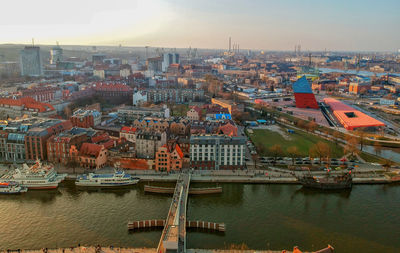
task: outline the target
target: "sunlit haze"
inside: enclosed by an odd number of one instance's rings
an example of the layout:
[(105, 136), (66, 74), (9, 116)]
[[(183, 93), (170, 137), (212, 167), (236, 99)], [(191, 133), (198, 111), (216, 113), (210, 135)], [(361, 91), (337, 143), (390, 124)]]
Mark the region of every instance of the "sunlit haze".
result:
[(33, 37), (38, 44), (54, 44), (56, 40), (63, 44), (106, 45), (145, 46), (220, 48), (226, 48), (229, 35), (242, 48), (287, 50), (292, 49), (295, 44), (301, 44), (304, 49), (315, 50), (372, 50), (393, 51), (400, 47), (400, 36), (398, 32), (400, 2), (395, 0), (375, 1), (366, 0), (346, 1), (320, 1), (314, 0), (298, 1), (294, 0), (284, 1), (227, 1), (210, 1), (157, 0), (147, 1), (123, 0), (108, 1), (102, 0), (72, 0), (61, 3), (49, 0), (28, 1), (20, 0), (6, 0), (2, 2), (3, 11), (0, 17), (0, 28), (2, 32), (0, 43), (29, 43)]

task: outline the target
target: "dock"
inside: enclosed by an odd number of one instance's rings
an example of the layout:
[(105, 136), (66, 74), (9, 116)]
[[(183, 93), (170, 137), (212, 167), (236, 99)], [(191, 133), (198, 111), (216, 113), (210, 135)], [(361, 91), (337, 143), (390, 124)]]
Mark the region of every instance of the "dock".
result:
[[(128, 229), (131, 230), (138, 230), (148, 228), (160, 228), (165, 226), (166, 222), (166, 220), (142, 220), (140, 221), (132, 221), (128, 223)], [(210, 230), (222, 232), (225, 232), (225, 224), (223, 223), (218, 223), (202, 221), (186, 221), (186, 228), (197, 228)]]
[[(221, 193), (222, 191), (222, 187), (212, 187), (208, 188), (190, 188), (188, 194), (192, 194), (196, 195), (203, 194), (210, 194)], [(145, 192), (156, 193), (173, 194), (175, 189), (170, 187), (163, 187), (146, 185), (145, 184), (144, 189)]]

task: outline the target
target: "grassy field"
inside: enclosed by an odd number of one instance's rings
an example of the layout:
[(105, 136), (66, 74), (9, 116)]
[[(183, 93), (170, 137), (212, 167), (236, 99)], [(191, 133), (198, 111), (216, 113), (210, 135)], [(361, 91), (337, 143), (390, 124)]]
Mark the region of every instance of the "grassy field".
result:
[(367, 162), (374, 163), (380, 163), (380, 164), (384, 163), (385, 159), (368, 153), (362, 152), (359, 154), (361, 155), (359, 156)]
[(170, 106), (172, 116), (179, 117), (185, 117), (187, 112), (188, 110), (189, 112), (189, 106), (185, 104), (175, 104)]
[[(266, 156), (270, 156), (269, 148), (274, 145), (277, 144), (281, 145), (283, 151), (286, 153), (287, 148), (292, 146), (296, 146), (301, 154), (301, 155), (305, 157), (309, 155), (309, 149), (316, 143), (320, 141), (327, 143), (331, 147), (332, 153), (332, 157), (339, 157), (343, 156), (343, 147), (337, 146), (333, 143), (324, 139), (302, 131), (295, 130), (295, 133), (288, 135), (290, 139), (285, 139), (280, 133), (273, 131), (265, 129), (253, 129), (253, 134), (249, 134), (249, 136), (257, 148), (258, 144), (264, 146), (264, 153), (259, 155)], [(286, 132), (286, 128), (281, 127), (281, 130)]]

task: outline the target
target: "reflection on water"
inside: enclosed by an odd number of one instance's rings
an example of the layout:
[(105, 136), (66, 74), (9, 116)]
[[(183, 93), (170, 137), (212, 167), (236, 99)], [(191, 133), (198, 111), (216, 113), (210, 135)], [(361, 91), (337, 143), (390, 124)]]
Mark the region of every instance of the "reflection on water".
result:
[[(226, 224), (226, 232), (222, 233), (199, 229), (188, 229), (188, 248), (225, 248), (232, 244), (246, 243), (252, 249), (273, 249), (292, 248), (295, 244), (306, 250), (316, 250), (330, 244), (334, 245), (338, 252), (400, 252), (400, 217), (397, 212), (400, 208), (400, 185), (357, 185), (350, 191), (327, 192), (308, 189), (298, 185), (228, 184), (219, 184), (224, 188), (221, 194), (189, 196), (188, 220), (201, 220)], [(131, 220), (165, 219), (170, 205), (171, 195), (144, 194), (144, 183), (121, 189), (88, 189), (76, 188), (72, 181), (66, 181), (55, 191), (31, 191), (19, 196), (0, 196), (0, 226), (3, 232), (0, 237), (0, 249), (68, 247), (76, 245), (110, 245), (126, 247), (156, 247), (161, 233), (161, 229), (148, 229), (132, 232), (127, 231), (127, 222)], [(193, 187), (202, 187), (206, 184), (194, 184)]]

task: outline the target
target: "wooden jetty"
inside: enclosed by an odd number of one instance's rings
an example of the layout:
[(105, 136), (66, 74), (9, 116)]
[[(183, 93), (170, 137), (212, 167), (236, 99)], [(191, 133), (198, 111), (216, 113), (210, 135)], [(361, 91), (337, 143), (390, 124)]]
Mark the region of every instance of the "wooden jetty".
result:
[[(209, 188), (190, 188), (188, 193), (194, 195), (206, 194), (210, 194), (221, 193), (222, 191), (222, 187), (211, 187)], [(144, 191), (147, 192), (154, 193), (173, 194), (175, 190), (175, 188), (168, 187), (164, 187), (156, 186), (145, 185), (144, 187)]]
[[(150, 220), (132, 221), (128, 222), (128, 229), (131, 230), (147, 228), (151, 228), (164, 227), (166, 223), (166, 221), (161, 219), (155, 220)], [(216, 231), (225, 232), (225, 224), (223, 223), (218, 223), (202, 221), (186, 221), (186, 228), (198, 228), (212, 230)]]

